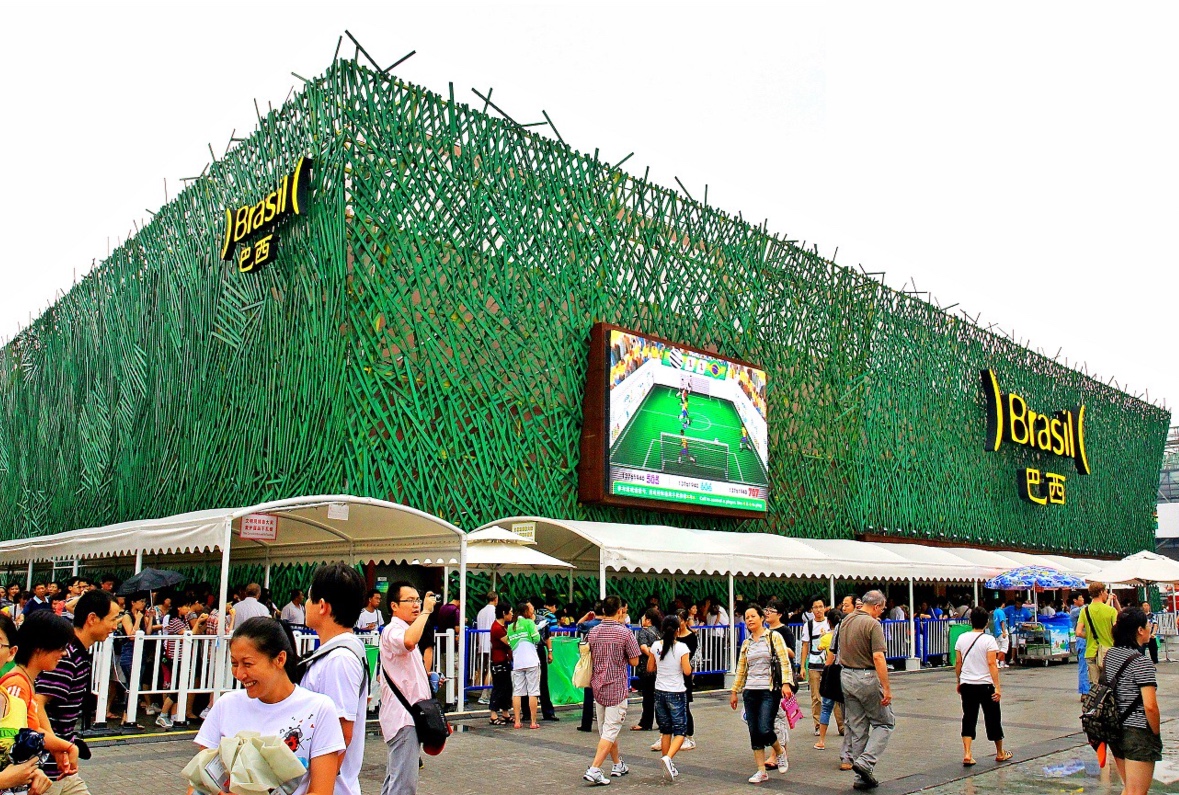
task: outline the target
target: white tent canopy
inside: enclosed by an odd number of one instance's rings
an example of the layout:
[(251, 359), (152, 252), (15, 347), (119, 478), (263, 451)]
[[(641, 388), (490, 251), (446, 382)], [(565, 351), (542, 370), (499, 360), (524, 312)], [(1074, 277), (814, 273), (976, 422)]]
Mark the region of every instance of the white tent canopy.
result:
[(655, 573), (779, 577), (966, 582), (984, 580), (1021, 565), (1047, 565), (1085, 578), (1106, 562), (1057, 556), (904, 543), (865, 542), (843, 539), (801, 539), (771, 534), (712, 531), (657, 525), (634, 525), (521, 516), (499, 519), (483, 527), (495, 525), (510, 529), (514, 523), (535, 523), (536, 549), (572, 563), (580, 570), (604, 572), (608, 570)]
[[(319, 495), (269, 502), (245, 507), (205, 510), (159, 518), (140, 520), (0, 543), (0, 565), (52, 560), (143, 555), (205, 554), (226, 548), (227, 539), (234, 562), (269, 561), (273, 563), (321, 562), (326, 560), (418, 562), (429, 565), (436, 558), (452, 559), (458, 552), (464, 536), (460, 529), (437, 517), (400, 504), (348, 495)], [(272, 542), (240, 538), (241, 519), (252, 514), (266, 514), (277, 518), (276, 539)]]
[(1108, 583), (1179, 583), (1179, 561), (1148, 551), (1143, 551), (1130, 556), (1122, 560), (1111, 563), (1094, 573), (1092, 579)]

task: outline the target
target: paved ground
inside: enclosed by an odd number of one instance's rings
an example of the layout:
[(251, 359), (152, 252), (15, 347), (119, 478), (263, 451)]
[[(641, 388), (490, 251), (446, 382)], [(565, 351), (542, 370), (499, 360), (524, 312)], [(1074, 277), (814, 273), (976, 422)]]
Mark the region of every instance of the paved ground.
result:
[[(1004, 680), (1004, 722), (1010, 748), (1016, 753), (1015, 761), (1002, 766), (994, 764), (991, 743), (981, 742), (975, 748), (979, 764), (969, 772), (961, 766), (960, 711), (951, 672), (926, 672), (894, 677), (898, 727), (877, 770), (882, 795), (927, 791), (936, 795), (1009, 795), (1019, 793), (1119, 793), (1121, 788), (1095, 769), (1095, 756), (1079, 734), (1078, 699), (1075, 693), (1075, 665), (1007, 671)], [(592, 737), (576, 731), (573, 713), (562, 713), (563, 721), (534, 731), (487, 727), (482, 717), (454, 736), (442, 756), (428, 757), (419, 791), (425, 795), (459, 795), (527, 790), (539, 793), (560, 792), (587, 785), (579, 779), (591, 755)], [(751, 791), (745, 780), (754, 770), (745, 726), (720, 695), (700, 695), (694, 706), (699, 750), (682, 753), (677, 761), (682, 776), (674, 786), (681, 791), (718, 795)], [(125, 742), (95, 748), (95, 758), (83, 766), (84, 776), (94, 794), (172, 795), (180, 790), (178, 772), (194, 752), (190, 735), (160, 742)], [(837, 736), (828, 751), (813, 750), (813, 737), (803, 724), (791, 744), (789, 773), (761, 786), (766, 789), (810, 795), (851, 792), (851, 774), (838, 771)], [(611, 793), (671, 786), (662, 782), (657, 756), (646, 749), (656, 734), (624, 732), (622, 752), (633, 772), (612, 782)], [(1164, 718), (1165, 746), (1179, 780), (1179, 685), (1179, 663), (1160, 665), (1160, 698)], [(363, 792), (378, 794), (384, 769), (383, 744), (370, 735), (362, 777)], [(1156, 781), (1151, 793), (1179, 793), (1179, 782), (1168, 784)]]

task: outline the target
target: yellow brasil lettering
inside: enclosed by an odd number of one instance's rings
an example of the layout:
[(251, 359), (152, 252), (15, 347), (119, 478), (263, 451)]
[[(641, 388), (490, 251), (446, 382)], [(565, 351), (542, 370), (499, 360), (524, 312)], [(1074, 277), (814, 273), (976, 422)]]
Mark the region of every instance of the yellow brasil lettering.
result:
[(1085, 406), (1055, 412), (1051, 415), (1041, 414), (1030, 408), (1022, 397), (1015, 393), (1001, 393), (995, 372), (984, 369), (981, 373), (982, 388), (987, 402), (987, 437), (983, 448), (988, 451), (998, 451), (1004, 440), (1053, 454), (1073, 458), (1078, 474), (1087, 475), (1091, 470), (1085, 449), (1084, 428)]
[(221, 250), (221, 259), (229, 261), (237, 260), (240, 270), (247, 272), (253, 268), (245, 269), (241, 255), (234, 256), (237, 246), (251, 236), (280, 222), (289, 215), (300, 215), (306, 207), (313, 161), (311, 157), (302, 157), (292, 172), (283, 176), (278, 186), (257, 203), (226, 210), (225, 228)]

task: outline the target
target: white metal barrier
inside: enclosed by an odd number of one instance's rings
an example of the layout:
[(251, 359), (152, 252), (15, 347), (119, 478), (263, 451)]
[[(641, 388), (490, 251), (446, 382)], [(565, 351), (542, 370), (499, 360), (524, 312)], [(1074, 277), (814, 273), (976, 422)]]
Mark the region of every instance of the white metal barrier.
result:
[(890, 660), (904, 658), (908, 658), (910, 654), (910, 626), (908, 620), (882, 620), (882, 624), (886, 643), (886, 659)]
[(1179, 622), (1177, 622), (1177, 614), (1172, 612), (1157, 612), (1152, 615), (1158, 626), (1158, 636), (1174, 636), (1179, 635)]

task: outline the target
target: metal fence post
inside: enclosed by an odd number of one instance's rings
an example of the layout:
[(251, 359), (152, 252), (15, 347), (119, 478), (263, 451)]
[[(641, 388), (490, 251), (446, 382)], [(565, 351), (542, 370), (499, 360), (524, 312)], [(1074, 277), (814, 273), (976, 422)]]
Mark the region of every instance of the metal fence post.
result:
[(96, 651), (92, 657), (92, 683), (94, 675), (98, 677), (96, 696), (97, 703), (93, 726), (105, 726), (106, 720), (106, 712), (109, 693), (111, 674), (111, 660), (110, 649), (113, 644), (109, 639), (98, 644)]
[[(178, 679), (174, 679), (173, 684), (177, 688), (176, 716), (173, 723), (180, 724), (185, 724), (187, 719), (187, 701), (191, 685), (190, 681), (192, 673), (191, 656), (192, 647), (191, 643), (192, 635), (191, 630), (185, 630), (178, 643), (178, 650), (177, 659), (173, 661), (174, 672), (178, 670)], [(179, 661), (179, 667), (175, 663)]]

